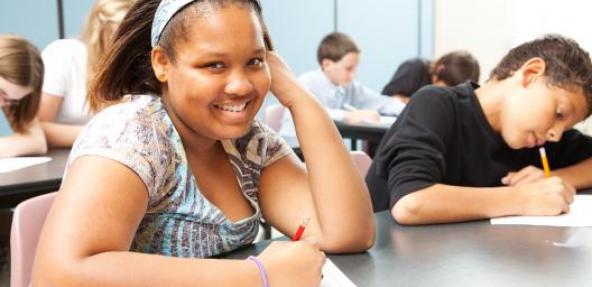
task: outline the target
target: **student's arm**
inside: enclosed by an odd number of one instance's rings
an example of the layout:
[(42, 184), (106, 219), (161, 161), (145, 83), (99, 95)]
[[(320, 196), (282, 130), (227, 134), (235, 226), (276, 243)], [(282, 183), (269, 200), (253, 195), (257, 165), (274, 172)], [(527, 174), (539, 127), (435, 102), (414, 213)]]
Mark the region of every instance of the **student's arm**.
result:
[[(119, 162), (97, 156), (83, 156), (74, 160), (48, 215), (39, 242), (33, 271), (32, 286), (52, 286), (125, 286), (129, 287), (152, 286), (264, 286), (255, 263), (249, 260), (197, 259), (182, 258), (129, 252), (136, 230), (146, 211), (148, 203), (148, 192), (146, 186), (137, 174)], [(303, 242), (295, 243), (282, 242), (273, 244), (259, 255), (268, 273), (270, 286), (314, 286), (320, 279), (321, 274), (310, 274), (309, 270), (321, 270), (323, 259), (312, 245)]]
[[(549, 163), (551, 167), (551, 175), (561, 177), (567, 183), (580, 190), (592, 187), (592, 177), (588, 176), (591, 169), (592, 171), (592, 138), (576, 130), (572, 129), (564, 132), (559, 142), (549, 142), (545, 144), (546, 153), (549, 158)], [(529, 166), (515, 172), (511, 172), (501, 181), (507, 185), (517, 185), (536, 181), (544, 178), (544, 172), (539, 167)]]
[(283, 158), (263, 169), (260, 184), (260, 200), (264, 216), (271, 224), (282, 232), (292, 236), (304, 218), (310, 216), (311, 220), (304, 233), (304, 237), (311, 238), (318, 242), (322, 250), (330, 252), (355, 252), (365, 250), (374, 243), (375, 231), (369, 194), (361, 175), (356, 168), (335, 127), (322, 106), (303, 88), (299, 85), (287, 67), (279, 57), (274, 54), (268, 54), (268, 61), (272, 71), (272, 91), (289, 110), (294, 120), (298, 139), (306, 161), (306, 169), (294, 155)]
[(47, 153), (47, 146), (42, 127), (37, 118), (35, 118), (30, 124), (27, 133), (15, 133), (9, 136), (3, 137), (0, 138), (0, 158), (27, 155), (38, 155)]
[(380, 95), (369, 88), (357, 82), (355, 80), (350, 88), (353, 94), (354, 104), (357, 108), (364, 109), (373, 110), (378, 112), (383, 115), (398, 116), (402, 111), (405, 107), (405, 104), (395, 98), (391, 97), (387, 97)]
[(409, 194), (403, 197), (395, 204), (391, 210), (392, 215), (398, 223), (410, 225), (456, 222), (512, 215), (555, 215), (569, 211), (569, 205), (573, 200), (575, 189), (568, 187), (558, 176), (514, 187), (499, 187), (483, 188), (465, 187), (437, 184)]
[(43, 92), (38, 116), (41, 121), (48, 145), (51, 147), (71, 147), (84, 126), (82, 125), (75, 125), (63, 124), (54, 122), (56, 116), (63, 101), (62, 97), (57, 96), (46, 93)]
[(592, 176), (590, 176), (590, 171), (592, 171), (592, 158), (589, 158), (579, 163), (565, 168), (554, 171), (551, 173), (560, 177), (573, 186), (578, 189), (583, 189), (592, 187)]

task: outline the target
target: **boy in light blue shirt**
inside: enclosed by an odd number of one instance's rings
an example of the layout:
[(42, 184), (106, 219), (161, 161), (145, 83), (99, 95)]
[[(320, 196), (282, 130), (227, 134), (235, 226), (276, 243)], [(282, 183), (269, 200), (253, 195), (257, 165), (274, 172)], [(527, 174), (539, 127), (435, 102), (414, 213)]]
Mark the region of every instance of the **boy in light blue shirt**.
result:
[[(300, 83), (317, 97), (317, 98), (327, 110), (333, 120), (350, 123), (369, 122), (379, 122), (381, 115), (397, 116), (405, 106), (402, 102), (392, 98), (382, 96), (354, 80), (355, 73), (359, 62), (360, 50), (350, 37), (342, 33), (336, 32), (328, 35), (321, 41), (317, 53), (317, 60), (322, 68), (302, 74), (299, 78)], [(290, 113), (284, 113), (280, 134), (288, 139), (296, 136)]]

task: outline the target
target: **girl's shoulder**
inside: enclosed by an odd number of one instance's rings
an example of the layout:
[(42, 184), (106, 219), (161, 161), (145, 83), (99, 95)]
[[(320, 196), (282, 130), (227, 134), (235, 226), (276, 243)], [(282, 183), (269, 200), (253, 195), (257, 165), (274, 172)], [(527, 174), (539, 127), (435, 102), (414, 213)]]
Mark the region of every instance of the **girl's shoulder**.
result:
[(47, 46), (43, 49), (42, 54), (45, 58), (47, 56), (70, 55), (72, 56), (77, 55), (86, 55), (86, 48), (85, 44), (81, 41), (77, 39), (59, 39), (52, 42)]

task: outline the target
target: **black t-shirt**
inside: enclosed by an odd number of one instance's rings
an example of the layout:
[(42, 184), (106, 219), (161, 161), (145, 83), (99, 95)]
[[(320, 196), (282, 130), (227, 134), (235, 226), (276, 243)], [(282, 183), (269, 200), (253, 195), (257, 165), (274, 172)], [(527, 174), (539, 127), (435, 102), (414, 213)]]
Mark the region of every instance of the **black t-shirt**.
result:
[[(375, 211), (391, 208), (403, 196), (438, 183), (457, 186), (484, 187), (501, 186), (501, 178), (511, 171), (516, 171), (529, 165), (541, 167), (541, 163), (538, 148), (529, 148), (514, 150), (509, 147), (498, 133), (493, 130), (486, 118), (474, 92), (478, 86), (468, 82), (451, 88), (445, 88), (430, 86), (425, 87), (416, 93), (395, 123), (386, 133), (380, 145), (367, 175), (366, 180), (370, 190)], [(545, 146), (551, 169), (561, 168), (572, 165), (592, 156), (592, 139), (575, 130), (570, 130), (563, 133), (561, 140), (555, 143), (547, 142)]]

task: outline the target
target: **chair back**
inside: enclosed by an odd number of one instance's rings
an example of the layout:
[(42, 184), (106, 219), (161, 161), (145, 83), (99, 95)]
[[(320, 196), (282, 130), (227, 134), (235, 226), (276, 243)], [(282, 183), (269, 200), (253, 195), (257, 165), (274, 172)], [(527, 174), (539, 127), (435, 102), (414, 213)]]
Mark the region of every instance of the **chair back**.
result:
[(46, 194), (31, 198), (18, 204), (14, 211), (12, 222), (10, 244), (11, 249), (10, 259), (11, 263), (10, 278), (10, 287), (26, 287), (30, 285), (33, 263), (38, 241), (45, 219), (57, 192), (52, 193)]
[(366, 177), (366, 175), (371, 164), (372, 164), (372, 160), (365, 152), (361, 151), (350, 151), (350, 154), (353, 161), (363, 177)]
[(277, 132), (279, 131), (282, 125), (283, 116), (285, 111), (285, 109), (282, 105), (278, 104), (275, 104), (270, 106), (266, 108), (264, 120), (267, 125)]

